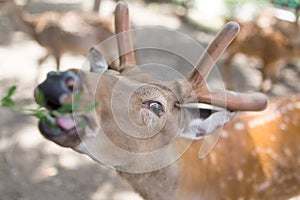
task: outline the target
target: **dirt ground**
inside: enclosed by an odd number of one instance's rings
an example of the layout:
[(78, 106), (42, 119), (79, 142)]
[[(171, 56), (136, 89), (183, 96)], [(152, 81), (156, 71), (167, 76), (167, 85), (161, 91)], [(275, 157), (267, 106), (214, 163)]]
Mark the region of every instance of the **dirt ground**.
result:
[[(124, 180), (117, 176), (113, 170), (95, 163), (85, 156), (75, 153), (71, 150), (59, 147), (43, 138), (37, 128), (37, 120), (30, 117), (0, 107), (0, 200), (38, 200), (67, 199), (80, 200), (84, 199), (91, 200), (137, 200), (141, 199)], [(33, 98), (33, 90), (37, 83), (44, 79), (47, 72), (55, 69), (54, 60), (50, 59), (39, 68), (36, 60), (45, 54), (45, 50), (27, 36), (19, 32), (12, 32), (8, 22), (1, 17), (0, 32), (1, 41), (0, 52), (0, 97), (2, 97), (9, 86), (18, 85), (15, 99), (22, 105), (29, 108), (36, 107)], [(300, 68), (295, 66), (286, 66), (281, 72), (281, 76), (273, 91), (267, 94), (272, 98), (276, 96), (300, 92)], [(258, 87), (260, 80), (260, 73), (254, 68), (240, 67), (249, 62), (241, 55), (235, 63), (235, 76), (240, 84), (237, 90), (243, 91), (254, 90)], [(163, 21), (169, 27), (174, 25), (176, 29), (206, 43), (210, 41), (213, 35), (204, 33), (189, 26), (182, 25), (178, 19), (165, 17)], [(134, 22), (136, 26), (147, 25), (162, 25), (157, 16), (145, 11), (141, 7), (135, 6), (132, 14), (139, 15), (140, 13), (149, 14), (148, 21), (137, 18)], [(80, 67), (85, 60), (84, 57), (65, 55), (62, 61), (62, 68), (66, 69), (70, 67)]]

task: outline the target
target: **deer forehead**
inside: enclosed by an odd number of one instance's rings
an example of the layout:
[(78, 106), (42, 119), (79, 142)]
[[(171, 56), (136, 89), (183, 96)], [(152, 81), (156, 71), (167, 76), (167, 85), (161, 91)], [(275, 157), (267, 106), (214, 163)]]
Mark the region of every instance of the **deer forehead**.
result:
[[(147, 78), (142, 79), (130, 76), (123, 76), (119, 74), (109, 72), (101, 75), (90, 80), (91, 76), (87, 75), (82, 76), (86, 83), (90, 85), (97, 85), (92, 87), (95, 88), (97, 99), (101, 101), (109, 101), (113, 98), (117, 98), (122, 102), (127, 101), (134, 102), (138, 101), (139, 102), (151, 101), (151, 100), (160, 102), (165, 107), (167, 107), (167, 101), (174, 98), (170, 88), (169, 90), (165, 83), (160, 82), (152, 78), (152, 79)], [(141, 77), (146, 77), (142, 75)]]

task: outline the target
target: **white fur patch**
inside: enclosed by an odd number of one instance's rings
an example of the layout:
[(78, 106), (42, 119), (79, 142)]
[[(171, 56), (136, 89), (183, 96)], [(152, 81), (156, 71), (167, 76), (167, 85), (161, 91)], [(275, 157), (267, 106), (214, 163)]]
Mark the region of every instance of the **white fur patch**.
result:
[(198, 118), (191, 121), (185, 130), (181, 133), (181, 137), (182, 137), (195, 140), (200, 139), (207, 135), (211, 133), (218, 128), (222, 127), (225, 124), (232, 119), (235, 114), (224, 110), (225, 111), (220, 111), (212, 114), (211, 116), (206, 119), (204, 119)]
[(241, 122), (238, 122), (234, 124), (234, 128), (237, 130), (244, 130), (245, 128), (245, 124)]

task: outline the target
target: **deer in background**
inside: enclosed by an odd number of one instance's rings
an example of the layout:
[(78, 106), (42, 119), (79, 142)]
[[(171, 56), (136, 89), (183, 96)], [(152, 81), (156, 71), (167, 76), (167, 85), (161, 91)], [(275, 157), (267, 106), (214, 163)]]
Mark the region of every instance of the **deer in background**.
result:
[(286, 64), (294, 62), (300, 55), (299, 25), (295, 22), (290, 22), (278, 19), (272, 15), (270, 16), (261, 16), (254, 22), (238, 22), (241, 26), (241, 32), (227, 49), (223, 62), (224, 68), (224, 76), (226, 84), (229, 89), (234, 89), (234, 78), (232, 75), (231, 67), (233, 60), (237, 54), (243, 54), (249, 57), (254, 57), (260, 60), (262, 64), (261, 68), (262, 80), (260, 90), (265, 92), (272, 89), (273, 85), (277, 80), (279, 76), (279, 72)]
[[(145, 199), (150, 200), (157, 199), (161, 200), (178, 199), (198, 200), (203, 199), (211, 200), (220, 199), (286, 199), (300, 194), (300, 133), (300, 95), (295, 95), (281, 98), (271, 103), (265, 111), (253, 113), (242, 112), (233, 117), (239, 111), (259, 111), (265, 109), (268, 101), (264, 95), (259, 93), (240, 93), (218, 89), (208, 90), (205, 80), (212, 67), (222, 53), (239, 31), (239, 25), (233, 22), (228, 23), (210, 44), (207, 49), (188, 76), (170, 81), (161, 81), (137, 68), (128, 25), (128, 11), (127, 4), (119, 1), (116, 8), (116, 25), (117, 41), (120, 53), (120, 65), (119, 70), (106, 70), (103, 74), (75, 70), (49, 73), (47, 79), (35, 89), (36, 100), (41, 92), (46, 98), (45, 106), (51, 110), (56, 110), (70, 102), (70, 98), (74, 92), (84, 100), (95, 100), (99, 103), (94, 114), (79, 114), (78, 118), (87, 122), (85, 127), (76, 127), (74, 120), (70, 115), (62, 116), (53, 116), (55, 129), (44, 121), (39, 121), (39, 129), (46, 138), (64, 147), (69, 147), (90, 157), (100, 163), (109, 162), (109, 166), (114, 167), (133, 187)], [(199, 149), (208, 135), (220, 130), (223, 126), (222, 135), (215, 147), (208, 156), (199, 160)], [(155, 165), (168, 159), (188, 143), (188, 147), (179, 158), (163, 167), (153, 170), (146, 170), (142, 172), (134, 171), (135, 168)], [(131, 131), (141, 135), (150, 133), (151, 137), (135, 137), (122, 127), (122, 123), (129, 126), (124, 128), (136, 127)], [(147, 158), (143, 159), (132, 157), (123, 157), (124, 152), (135, 152), (137, 157), (139, 152)], [(121, 154), (115, 153), (108, 145), (113, 144), (123, 150)], [(164, 152), (157, 157), (150, 156), (162, 147), (168, 147)], [(118, 121), (113, 112), (117, 112)], [(103, 158), (97, 156), (99, 152)], [(120, 85), (125, 87), (117, 89)], [(99, 137), (104, 133), (105, 137)]]
[(112, 36), (113, 30), (113, 25), (111, 19), (101, 19), (94, 13), (87, 13), (71, 11), (63, 13), (49, 11), (41, 14), (31, 15), (24, 13), (16, 4), (13, 0), (0, 0), (0, 7), (2, 11), (4, 11), (9, 18), (12, 24), (16, 29), (25, 33), (41, 45), (47, 49), (47, 54), (38, 60), (40, 65), (51, 55), (55, 58), (57, 71), (59, 69), (61, 56), (65, 53), (70, 53), (87, 56), (91, 47), (99, 43)]

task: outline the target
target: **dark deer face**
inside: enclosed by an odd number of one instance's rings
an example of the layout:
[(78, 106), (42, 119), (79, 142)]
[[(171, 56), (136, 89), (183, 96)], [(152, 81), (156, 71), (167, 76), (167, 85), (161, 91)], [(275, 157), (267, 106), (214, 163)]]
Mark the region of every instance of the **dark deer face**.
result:
[[(99, 152), (105, 152), (103, 160), (109, 160), (109, 156), (119, 157), (108, 148), (110, 143), (127, 152), (147, 153), (163, 147), (179, 138), (199, 139), (215, 130), (231, 120), (236, 111), (253, 111), (265, 109), (267, 102), (266, 96), (257, 93), (253, 94), (236, 93), (224, 90), (208, 90), (205, 79), (216, 61), (238, 32), (239, 26), (235, 23), (228, 23), (209, 46), (193, 71), (185, 78), (168, 81), (162, 81), (136, 67), (130, 35), (128, 31), (128, 12), (126, 3), (118, 2), (116, 10), (116, 21), (117, 41), (119, 49), (121, 67), (117, 70), (107, 70), (107, 66), (100, 52), (95, 49), (90, 54), (91, 72), (76, 71), (58, 72), (50, 72), (46, 80), (36, 88), (36, 95), (43, 93), (47, 99), (46, 108), (56, 110), (68, 103), (73, 103), (76, 96), (80, 96), (80, 102), (77, 106), (83, 110), (94, 102), (98, 104), (94, 111), (86, 113), (73, 111), (73, 116), (64, 116), (52, 117), (56, 128), (50, 127), (46, 122), (39, 122), (39, 128), (43, 135), (62, 146), (70, 147), (83, 152), (98, 160), (98, 155), (94, 155), (82, 146), (83, 143), (92, 146)], [(109, 164), (116, 166), (122, 165), (118, 162)], [(127, 160), (123, 160), (122, 167), (126, 166)], [(98, 71), (103, 71), (103, 73), (94, 73)], [(79, 126), (80, 122), (86, 126)]]

